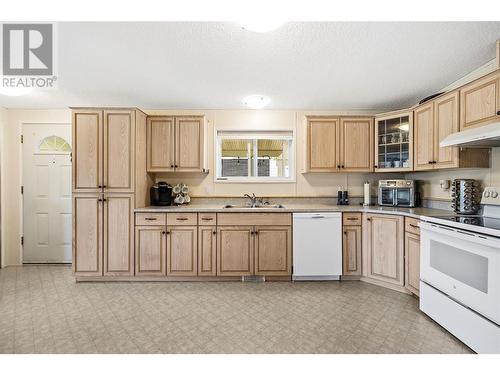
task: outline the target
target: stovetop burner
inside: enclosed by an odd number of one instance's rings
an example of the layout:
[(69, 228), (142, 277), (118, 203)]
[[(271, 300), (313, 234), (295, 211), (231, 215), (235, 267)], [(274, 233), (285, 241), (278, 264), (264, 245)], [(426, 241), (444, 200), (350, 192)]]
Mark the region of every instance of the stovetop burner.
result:
[(462, 215), (464, 216), (441, 217), (441, 219), (454, 222), (476, 226), (493, 229), (500, 230), (500, 218), (485, 217), (481, 216), (469, 215)]

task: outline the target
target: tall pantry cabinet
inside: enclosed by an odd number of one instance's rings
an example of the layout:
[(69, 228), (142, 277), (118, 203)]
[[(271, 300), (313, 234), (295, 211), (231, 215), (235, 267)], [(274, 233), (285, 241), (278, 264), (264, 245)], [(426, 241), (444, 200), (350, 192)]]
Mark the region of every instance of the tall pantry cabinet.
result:
[(73, 156), (73, 270), (76, 276), (129, 276), (134, 274), (134, 208), (149, 205), (149, 187), (153, 182), (146, 172), (146, 115), (138, 109), (88, 108), (74, 108), (72, 118)]

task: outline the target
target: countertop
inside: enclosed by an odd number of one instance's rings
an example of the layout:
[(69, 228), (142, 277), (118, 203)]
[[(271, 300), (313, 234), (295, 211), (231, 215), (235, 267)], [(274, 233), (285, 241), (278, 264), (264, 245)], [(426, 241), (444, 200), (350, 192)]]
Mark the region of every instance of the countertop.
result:
[(415, 208), (369, 206), (365, 207), (360, 205), (338, 206), (336, 205), (312, 203), (310, 204), (288, 204), (283, 208), (225, 208), (219, 203), (194, 203), (192, 204), (177, 206), (151, 206), (135, 209), (135, 212), (151, 213), (166, 212), (217, 212), (221, 213), (242, 212), (271, 212), (275, 213), (279, 212), (283, 213), (298, 212), (358, 212), (402, 215), (417, 218), (424, 216), (438, 217), (447, 216), (455, 216), (454, 212), (445, 210), (419, 207)]

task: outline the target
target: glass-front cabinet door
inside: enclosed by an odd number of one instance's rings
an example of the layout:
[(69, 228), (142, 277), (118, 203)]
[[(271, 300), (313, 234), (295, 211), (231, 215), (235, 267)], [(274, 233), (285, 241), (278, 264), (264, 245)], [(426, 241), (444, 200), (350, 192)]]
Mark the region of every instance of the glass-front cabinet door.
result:
[(379, 172), (398, 171), (411, 171), (413, 168), (413, 113), (408, 111), (403, 112), (396, 112), (389, 114), (384, 114), (376, 116), (375, 137), (376, 146), (375, 149), (375, 171)]

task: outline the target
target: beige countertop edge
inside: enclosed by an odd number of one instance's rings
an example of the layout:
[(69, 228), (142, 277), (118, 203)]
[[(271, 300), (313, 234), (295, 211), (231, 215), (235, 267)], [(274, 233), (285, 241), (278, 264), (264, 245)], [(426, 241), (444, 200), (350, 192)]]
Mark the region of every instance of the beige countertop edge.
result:
[(218, 205), (203, 204), (205, 205), (169, 206), (152, 206), (134, 209), (136, 213), (168, 213), (181, 212), (190, 213), (205, 212), (228, 213), (241, 213), (256, 212), (273, 213), (328, 212), (359, 212), (385, 214), (393, 214), (418, 218), (422, 216), (455, 216), (454, 212), (445, 210), (419, 207), (415, 208), (390, 207), (370, 206), (366, 207), (360, 206), (339, 206), (322, 204), (300, 205), (289, 205), (284, 208), (268, 208), (262, 209), (236, 208), (225, 209)]

